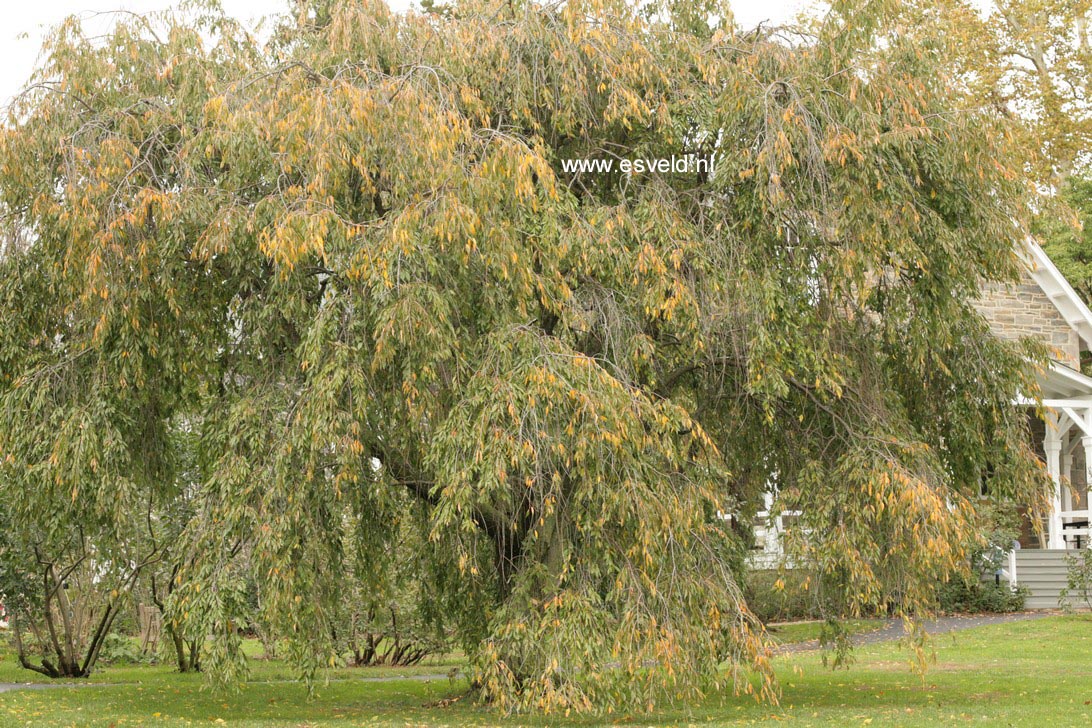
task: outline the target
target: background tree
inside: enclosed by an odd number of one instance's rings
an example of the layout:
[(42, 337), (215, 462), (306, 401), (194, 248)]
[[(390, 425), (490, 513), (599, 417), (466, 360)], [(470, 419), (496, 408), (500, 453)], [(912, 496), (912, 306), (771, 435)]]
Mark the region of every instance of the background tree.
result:
[(1035, 231), (1042, 236), (1044, 248), (1086, 302), (1092, 300), (1088, 262), (1092, 257), (1086, 230), (1092, 185), (1089, 181), (1089, 155), (1092, 145), (1092, 3), (1085, 0), (996, 0), (987, 19), (971, 11), (963, 15), (972, 21), (966, 33), (956, 33), (953, 42), (961, 42), (968, 53), (968, 73), (973, 74), (985, 100), (1001, 105), (1022, 120), (1023, 145), (1038, 152), (1034, 167), (1040, 183), (1058, 193), (1040, 201), (1041, 218)]
[(1078, 293), (1087, 302), (1092, 301), (1092, 179), (1077, 175), (1070, 178), (1061, 192), (1061, 199), (1071, 211), (1071, 215), (1059, 216), (1044, 216), (1039, 223), (1039, 231), (1042, 235), (1044, 248)]
[(195, 555), (186, 550), (182, 535), (198, 515), (201, 477), (196, 428), (188, 421), (179, 419), (169, 424), (167, 435), (170, 439), (175, 461), (174, 487), (170, 497), (164, 498), (149, 520), (149, 529), (161, 556), (142, 573), (142, 593), (160, 613), (163, 628), (167, 633), (178, 672), (200, 671), (203, 640), (199, 633), (184, 633), (177, 620), (168, 612), (167, 607), (173, 593), (180, 586), (180, 576), (184, 566), (194, 561)]
[(1006, 63), (999, 64), (1001, 88), (1008, 88), (1008, 101), (1011, 107), (1030, 121), (1040, 134), (1043, 155), (1052, 165), (1058, 179), (1063, 182), (1073, 171), (1087, 166), (1092, 145), (1092, 47), (1092, 3), (1087, 0), (999, 0), (991, 21), (999, 40), (998, 51)]
[(452, 612), (452, 605), (443, 602), (444, 590), (435, 588), (438, 575), (431, 574), (426, 567), (438, 561), (428, 553), (426, 513), (420, 504), (404, 496), (406, 503), (392, 527), (396, 532), (379, 554), (361, 552), (357, 544), (368, 542), (358, 534), (359, 520), (352, 512), (346, 514), (344, 536), (348, 588), (342, 593), (340, 619), (335, 623), (334, 643), (347, 655), (348, 662), (356, 666), (375, 665), (403, 666), (416, 664), (429, 656), (449, 651), (452, 642), (446, 615)]
[[(192, 554), (168, 606), (183, 632), (207, 635), (206, 668), (223, 679), (245, 675), (238, 637), (252, 583), (262, 595), (260, 619), (286, 640), (288, 654), (309, 673), (336, 660), (334, 632), (350, 554), (339, 534), (350, 512), (360, 555), (382, 564), (408, 496), (423, 510), (418, 578), (439, 596), (471, 657), (478, 693), (502, 709), (628, 709), (699, 696), (726, 683), (774, 698), (769, 646), (737, 587), (745, 545), (721, 516), (749, 517), (769, 486), (807, 517), (789, 545), (853, 613), (886, 609), (911, 618), (931, 608), (934, 583), (965, 567), (983, 476), (994, 495), (1040, 506), (1047, 490), (1012, 395), (1035, 390), (1028, 361), (1042, 350), (995, 341), (972, 305), (982, 280), (1014, 280), (1030, 210), (1029, 158), (1013, 145), (1016, 121), (977, 100), (944, 33), (918, 21), (932, 3), (841, 2), (809, 28), (737, 33), (726, 5), (702, 14), (679, 2), (636, 8), (620, 0), (455, 3), (447, 14), (394, 15), (380, 1), (303, 1), (264, 47), (214, 13), (194, 22), (174, 20), (164, 38), (141, 20), (123, 20), (106, 42), (90, 42), (73, 22), (58, 31), (36, 85), (15, 104), (0, 143), (0, 200), (9, 239), (24, 241), (4, 258), (0, 344), (6, 414), (19, 432), (72, 419), (72, 401), (97, 414), (94, 440), (58, 425), (4, 442), (14, 478), (2, 487), (52, 504), (38, 483), (67, 474), (105, 503), (160, 481), (128, 474), (173, 458), (156, 435), (174, 415), (199, 424), (200, 500), (184, 539)], [(564, 171), (566, 158), (658, 158), (685, 154), (714, 156), (716, 169), (601, 175)], [(87, 377), (66, 399), (45, 398), (35, 383), (60, 362)], [(115, 456), (108, 482), (93, 477), (105, 451)]]
[(937, 3), (931, 18), (939, 19), (953, 30), (947, 42), (961, 47), (956, 52), (964, 57), (962, 75), (976, 90), (983, 103), (991, 104), (1022, 119), (1023, 125), (1014, 131), (1023, 135), (1022, 144), (1035, 153), (1032, 166), (1040, 181), (1060, 187), (1071, 174), (1087, 167), (1092, 141), (1092, 107), (1089, 103), (1092, 68), (1092, 4), (1086, 0), (994, 0), (984, 6), (957, 1)]
[[(46, 518), (27, 521), (17, 509), (3, 508), (4, 529), (0, 549), (0, 587), (19, 665), (52, 678), (83, 678), (93, 673), (104, 645), (120, 613), (127, 607), (127, 596), (143, 569), (157, 558), (156, 549), (140, 533), (140, 523), (133, 523), (121, 539), (67, 519), (70, 515), (53, 510)], [(132, 508), (132, 515), (139, 519), (142, 508)]]
[[(130, 18), (96, 53), (71, 53), (85, 42), (74, 20), (60, 27), (47, 48), (48, 59), (17, 104), (42, 105), (42, 114), (18, 122), (15, 107), (0, 140), (0, 164), (12, 174), (1, 190), (5, 232), (0, 248), (4, 332), (0, 336), (0, 411), (8, 420), (0, 432), (0, 493), (14, 528), (8, 534), (15, 571), (34, 575), (39, 589), (24, 602), (36, 612), (23, 616), (27, 630), (39, 624), (57, 661), (42, 668), (55, 676), (86, 676), (119, 609), (144, 568), (160, 558), (154, 521), (175, 494), (177, 457), (168, 432), (181, 405), (197, 396), (198, 348), (191, 337), (211, 335), (224, 325), (206, 318), (210, 308), (189, 297), (196, 290), (177, 286), (193, 263), (177, 251), (186, 236), (176, 228), (155, 247), (147, 242), (165, 198), (154, 191), (172, 186), (169, 152), (177, 142), (184, 116), (200, 112), (194, 86), (145, 73), (146, 68), (178, 65), (184, 78), (199, 64), (191, 54), (200, 44), (200, 29), (175, 26), (164, 43), (146, 18)], [(72, 614), (80, 610), (95, 617), (95, 627), (87, 635)], [(39, 172), (27, 174), (25, 154), (38, 158)], [(138, 195), (142, 202), (121, 199), (128, 192)], [(48, 109), (50, 99), (67, 101)], [(75, 605), (75, 594), (88, 604)]]

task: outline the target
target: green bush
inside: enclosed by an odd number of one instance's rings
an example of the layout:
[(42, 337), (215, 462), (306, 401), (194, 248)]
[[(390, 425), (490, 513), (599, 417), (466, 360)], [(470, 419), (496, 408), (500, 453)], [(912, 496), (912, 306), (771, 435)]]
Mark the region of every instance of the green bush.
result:
[[(749, 607), (764, 623), (828, 618), (840, 613), (836, 605), (824, 601), (812, 575), (807, 570), (756, 570), (749, 573), (744, 582), (744, 593)], [(980, 613), (1008, 613), (1022, 610), (1029, 591), (1022, 585), (1013, 590), (1006, 582), (996, 586), (992, 581), (980, 580), (974, 574), (966, 579), (956, 578), (937, 587), (937, 603), (939, 610), (945, 613), (971, 614)], [(1080, 590), (1074, 589), (1070, 592), (1077, 596)], [(1092, 558), (1088, 562), (1092, 569)]]
[(939, 609), (946, 613), (972, 614), (979, 613), (1006, 613), (1020, 611), (1024, 608), (1025, 600), (1029, 592), (1025, 586), (1019, 586), (1014, 589), (1004, 582), (998, 585), (990, 581), (983, 581), (973, 578), (966, 579), (954, 579), (939, 586), (937, 595)]
[(814, 587), (815, 581), (810, 572), (806, 570), (776, 570), (765, 569), (749, 571), (744, 581), (744, 595), (749, 608), (765, 623), (784, 621), (792, 621), (824, 618), (821, 602)]
[(153, 657), (141, 653), (136, 642), (133, 638), (117, 632), (113, 632), (104, 639), (99, 658), (100, 664), (113, 665), (127, 665), (152, 662)]
[(1080, 555), (1070, 554), (1065, 557), (1067, 568), (1067, 586), (1061, 591), (1059, 602), (1060, 606), (1067, 611), (1072, 611), (1074, 607), (1074, 599), (1078, 602), (1077, 606), (1084, 606), (1092, 611), (1092, 552), (1088, 549), (1082, 549)]
[(941, 612), (963, 614), (986, 613), (1008, 613), (1022, 610), (1030, 590), (1023, 586), (1012, 588), (1005, 581), (998, 582), (996, 576), (1005, 565), (1019, 532), (1019, 519), (1014, 510), (1002, 503), (983, 510), (978, 530), (985, 533), (985, 539), (974, 546), (971, 550), (968, 573), (937, 585), (937, 605)]

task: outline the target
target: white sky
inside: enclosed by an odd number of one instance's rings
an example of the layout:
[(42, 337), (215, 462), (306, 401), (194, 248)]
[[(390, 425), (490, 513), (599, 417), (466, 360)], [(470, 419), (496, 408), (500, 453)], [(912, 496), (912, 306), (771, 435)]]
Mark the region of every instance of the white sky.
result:
[[(166, 9), (178, 5), (177, 0), (4, 0), (4, 17), (0, 32), (0, 105), (6, 106), (13, 95), (18, 92), (29, 76), (38, 56), (43, 35), (47, 30), (72, 14), (81, 15), (121, 9), (142, 13)], [(788, 20), (802, 9), (813, 4), (813, 0), (731, 0), (738, 23), (748, 28), (762, 21), (781, 22)], [(287, 0), (221, 0), (222, 5), (228, 14), (246, 21), (255, 21), (262, 16), (285, 11), (288, 6)], [(414, 0), (387, 0), (394, 8), (407, 8)]]

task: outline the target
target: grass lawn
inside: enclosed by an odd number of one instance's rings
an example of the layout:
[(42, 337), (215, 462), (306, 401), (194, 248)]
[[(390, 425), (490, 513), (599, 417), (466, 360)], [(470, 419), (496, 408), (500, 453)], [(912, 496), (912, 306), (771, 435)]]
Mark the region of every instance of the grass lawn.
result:
[[(857, 663), (848, 671), (824, 671), (816, 654), (807, 652), (777, 659), (783, 690), (782, 705), (773, 708), (729, 695), (715, 696), (700, 706), (665, 710), (657, 714), (570, 720), (571, 725), (751, 725), (886, 726), (983, 725), (987, 726), (1092, 725), (1092, 615), (1085, 614), (983, 627), (936, 638), (936, 662), (923, 680), (908, 670), (908, 654), (893, 643), (859, 649)], [(255, 683), (234, 695), (221, 695), (202, 688), (201, 677), (174, 674), (166, 667), (109, 668), (94, 677), (90, 687), (0, 693), (0, 725), (103, 726), (281, 726), (558, 725), (558, 717), (504, 719), (463, 699), (441, 706), (438, 702), (462, 695), (465, 684), (445, 678), (433, 681), (401, 679), (383, 683), (342, 678), (319, 687), (317, 697), (309, 703), (304, 686), (296, 683)], [(0, 680), (29, 678), (25, 671), (14, 672), (9, 655), (0, 664)], [(282, 665), (268, 663), (256, 670), (256, 679), (277, 679), (265, 675), (291, 674)], [(375, 675), (368, 670), (337, 671), (335, 677)], [(424, 672), (445, 672), (442, 666), (432, 665)]]
[[(14, 653), (0, 651), (0, 683), (20, 683), (53, 684), (60, 682), (76, 684), (83, 682), (91, 684), (169, 684), (173, 686), (188, 685), (201, 686), (206, 678), (198, 674), (180, 675), (171, 662), (155, 665), (141, 664), (126, 664), (101, 666), (96, 668), (91, 678), (85, 681), (71, 680), (56, 681), (34, 672), (21, 668)], [(388, 678), (409, 676), (445, 674), (453, 667), (460, 667), (465, 662), (460, 653), (454, 656), (426, 658), (421, 664), (408, 667), (381, 667), (355, 668), (347, 667), (328, 670), (325, 674), (331, 681), (350, 680), (361, 678)], [(289, 664), (279, 660), (258, 659), (261, 652), (256, 640), (244, 640), (243, 652), (252, 658), (249, 662), (252, 682), (275, 682), (296, 681), (299, 672)]]

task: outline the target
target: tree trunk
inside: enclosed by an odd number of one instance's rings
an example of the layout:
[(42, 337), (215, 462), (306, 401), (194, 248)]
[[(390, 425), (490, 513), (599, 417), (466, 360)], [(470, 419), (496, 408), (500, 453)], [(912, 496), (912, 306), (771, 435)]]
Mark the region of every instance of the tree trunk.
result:
[(180, 673), (185, 673), (190, 672), (191, 666), (187, 651), (187, 647), (186, 643), (176, 629), (168, 627), (175, 653), (177, 666)]

